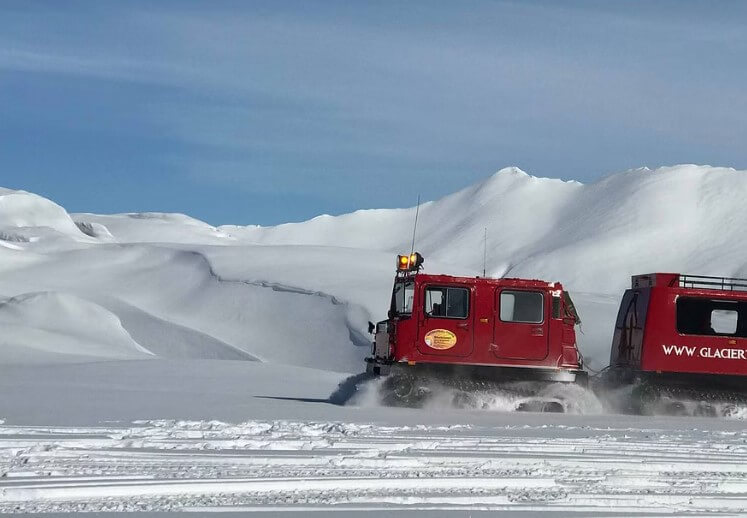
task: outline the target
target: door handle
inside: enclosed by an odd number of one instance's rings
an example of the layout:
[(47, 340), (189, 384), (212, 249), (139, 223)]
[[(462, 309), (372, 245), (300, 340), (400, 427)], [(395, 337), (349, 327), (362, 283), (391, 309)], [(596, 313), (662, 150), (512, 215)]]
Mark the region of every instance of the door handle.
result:
[(460, 328), (466, 329), (468, 328), (468, 324), (466, 323), (457, 323), (456, 326)]

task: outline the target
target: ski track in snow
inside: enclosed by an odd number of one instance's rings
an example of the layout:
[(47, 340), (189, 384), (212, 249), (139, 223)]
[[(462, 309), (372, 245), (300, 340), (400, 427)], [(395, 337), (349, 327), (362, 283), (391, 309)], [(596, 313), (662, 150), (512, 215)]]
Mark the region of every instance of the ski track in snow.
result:
[(230, 510), (253, 511), (362, 511), (467, 510), (554, 511), (562, 515), (587, 513), (593, 515), (609, 513), (716, 514), (740, 515), (747, 512), (747, 431), (733, 431), (579, 427), (563, 425), (511, 425), (495, 427), (468, 425), (390, 426), (326, 422), (256, 421), (234, 424), (215, 421), (141, 421), (128, 426), (92, 427), (42, 427), (12, 426), (0, 423), (0, 512)]

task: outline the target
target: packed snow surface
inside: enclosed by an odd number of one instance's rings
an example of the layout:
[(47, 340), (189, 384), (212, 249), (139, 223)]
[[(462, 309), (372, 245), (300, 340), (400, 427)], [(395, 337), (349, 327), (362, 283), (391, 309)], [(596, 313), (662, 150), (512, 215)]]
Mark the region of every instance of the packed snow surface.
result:
[[(383, 408), (356, 391), (350, 377), (362, 371), (369, 344), (366, 322), (384, 319), (389, 305), (395, 254), (409, 250), (416, 208), (366, 210), (273, 227), (210, 225), (181, 214), (70, 214), (55, 202), (27, 192), (0, 188), (0, 423), (0, 511), (227, 509), (297, 511), (333, 508), (347, 512), (415, 511), (550, 510), (598, 515), (607, 507), (625, 515), (646, 509), (656, 513), (744, 513), (746, 508), (743, 419), (661, 419), (606, 416), (593, 399), (578, 398), (577, 415), (553, 417), (505, 413), (505, 402), (487, 393), (473, 411), (458, 411), (443, 405), (417, 410)], [(505, 168), (483, 182), (420, 207), (415, 247), (426, 257), (426, 272), (480, 275), (487, 228), (487, 274), (560, 280), (572, 292), (584, 323), (578, 334), (582, 352), (593, 369), (606, 366), (618, 301), (632, 274), (665, 271), (747, 277), (747, 170), (683, 165), (623, 172), (589, 185), (531, 176), (516, 168)]]
[(0, 512), (123, 511), (254, 511), (341, 516), (374, 513), (398, 516), (474, 516), (487, 511), (556, 512), (558, 516), (630, 516), (638, 513), (739, 516), (747, 511), (747, 433), (742, 420), (516, 413), (493, 411), (461, 411), (445, 408), (420, 410), (331, 404), (329, 397), (346, 376), (323, 371), (245, 361), (185, 360), (129, 360), (42, 366), (0, 367), (0, 404), (7, 421), (0, 424)]
[(250, 421), (242, 422), (157, 420), (139, 421), (129, 426), (71, 427), (36, 427), (0, 426), (0, 459), (7, 466), (2, 474), (7, 481), (0, 491), (0, 512), (212, 510), (257, 511), (377, 511), (382, 512), (444, 510), (465, 514), (470, 511), (551, 511), (563, 515), (587, 513), (591, 515), (649, 513), (733, 515), (747, 511), (747, 434), (743, 432), (702, 430), (674, 431), (653, 426), (640, 429), (554, 425), (507, 425), (488, 428), (470, 425), (385, 425), (303, 421)]

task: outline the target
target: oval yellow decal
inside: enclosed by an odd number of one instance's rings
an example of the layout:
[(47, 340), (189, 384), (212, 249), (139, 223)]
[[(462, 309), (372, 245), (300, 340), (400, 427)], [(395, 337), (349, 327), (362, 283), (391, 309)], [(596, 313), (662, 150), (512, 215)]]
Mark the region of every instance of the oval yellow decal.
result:
[(435, 329), (425, 334), (424, 340), (427, 346), (437, 350), (446, 350), (455, 346), (457, 342), (457, 338), (455, 334), (448, 330), (444, 329)]

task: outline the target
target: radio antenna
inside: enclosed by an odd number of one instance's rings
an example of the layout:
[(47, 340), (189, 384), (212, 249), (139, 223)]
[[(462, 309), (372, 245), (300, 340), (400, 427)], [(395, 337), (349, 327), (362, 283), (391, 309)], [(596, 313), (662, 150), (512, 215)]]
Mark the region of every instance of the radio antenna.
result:
[(410, 258), (413, 255), (415, 247), (416, 231), (418, 219), (419, 211), (420, 199), (420, 195), (418, 195), (417, 200), (415, 219), (414, 223), (412, 241)]
[(486, 271), (487, 249), (487, 227), (485, 227), (484, 230), (484, 247), (483, 268), (483, 276), (485, 279), (486, 275)]

